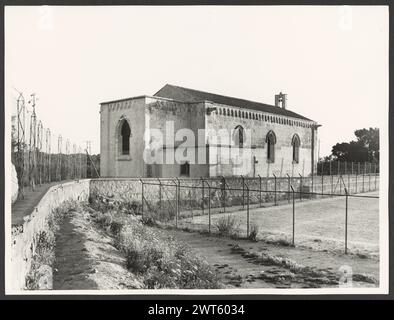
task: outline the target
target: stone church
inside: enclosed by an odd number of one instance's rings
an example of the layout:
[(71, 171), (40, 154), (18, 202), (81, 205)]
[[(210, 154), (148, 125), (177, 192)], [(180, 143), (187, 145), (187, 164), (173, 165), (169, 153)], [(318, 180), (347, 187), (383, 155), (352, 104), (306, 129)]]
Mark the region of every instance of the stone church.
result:
[(281, 93), (275, 95), (275, 105), (268, 104), (220, 95), (167, 84), (152, 96), (144, 95), (100, 103), (100, 171), (102, 177), (204, 177), (227, 176), (294, 176), (315, 174), (317, 161), (317, 130), (319, 126), (316, 122), (288, 109), (286, 95)]

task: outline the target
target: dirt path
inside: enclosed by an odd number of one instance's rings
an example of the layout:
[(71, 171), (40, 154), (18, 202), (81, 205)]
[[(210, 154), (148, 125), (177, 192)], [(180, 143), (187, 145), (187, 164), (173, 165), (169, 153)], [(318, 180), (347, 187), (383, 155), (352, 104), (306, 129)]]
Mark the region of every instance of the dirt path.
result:
[[(378, 261), (373, 259), (362, 259), (353, 255), (348, 256), (322, 252), (318, 252), (305, 249), (280, 246), (257, 242), (206, 235), (194, 232), (185, 232), (177, 230), (155, 228), (164, 237), (172, 237), (180, 242), (188, 244), (198, 256), (206, 259), (209, 264), (215, 267), (226, 287), (257, 288), (297, 288), (338, 287), (339, 267), (346, 265), (351, 267), (355, 276), (352, 285), (360, 287), (372, 287), (377, 285), (369, 281), (372, 277), (364, 277), (366, 273), (378, 279)], [(85, 289), (127, 289), (142, 288), (141, 284), (135, 276), (126, 269), (124, 256), (113, 246), (113, 239), (94, 222), (88, 212), (79, 212), (73, 211), (64, 219), (56, 236), (56, 244), (53, 286), (54, 290)], [(296, 263), (297, 268), (292, 268), (287, 265), (269, 259), (261, 260), (262, 254), (268, 257), (278, 259), (285, 258)]]
[(116, 248), (112, 244), (112, 239), (103, 231), (91, 221), (89, 213), (85, 212), (78, 212), (74, 211), (69, 214), (62, 223), (56, 237), (55, 263), (54, 268), (53, 285), (53, 289), (58, 290), (66, 290), (71, 289), (75, 290), (94, 289), (130, 289), (142, 287), (132, 273), (127, 271), (124, 258)]
[[(58, 182), (54, 182), (46, 184), (37, 185), (33, 192), (30, 187), (25, 187), (22, 198), (18, 199), (14, 204), (12, 204), (11, 210), (12, 226), (16, 226), (23, 225), (25, 216), (30, 214), (33, 212), (34, 208), (40, 201), (45, 194), (49, 189), (51, 187), (60, 183)], [(67, 182), (66, 180), (62, 183)]]
[[(378, 279), (379, 269), (379, 261), (372, 259), (362, 259), (356, 256), (337, 255), (330, 253), (318, 252), (300, 248), (286, 247), (258, 242), (253, 242), (245, 240), (234, 240), (222, 237), (204, 235), (194, 232), (185, 232), (177, 230), (161, 230), (163, 232), (179, 241), (186, 243), (200, 256), (205, 258), (209, 264), (213, 265), (221, 275), (225, 285), (248, 288), (302, 288), (325, 287), (338, 287), (338, 279), (342, 272), (338, 270), (343, 266), (351, 266), (353, 273), (353, 286), (362, 287), (373, 287), (377, 285), (372, 283), (369, 276), (365, 277), (364, 273)], [(295, 271), (272, 262), (259, 259), (262, 253), (279, 258), (287, 258), (306, 268)]]

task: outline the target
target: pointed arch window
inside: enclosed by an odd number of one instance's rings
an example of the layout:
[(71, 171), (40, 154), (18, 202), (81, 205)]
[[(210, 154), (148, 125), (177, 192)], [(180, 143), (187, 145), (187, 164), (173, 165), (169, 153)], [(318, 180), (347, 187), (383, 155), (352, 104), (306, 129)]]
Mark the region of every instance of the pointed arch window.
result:
[(244, 144), (245, 140), (245, 132), (243, 127), (239, 125), (235, 127), (234, 136), (234, 141), (236, 146), (242, 148)]
[(299, 163), (299, 153), (300, 143), (300, 139), (298, 135), (299, 134), (294, 134), (293, 138), (292, 139), (292, 148), (293, 156), (292, 154), (293, 162), (294, 163)]
[(267, 162), (272, 163), (275, 161), (275, 151), (276, 137), (275, 133), (271, 130), (267, 133), (266, 139), (267, 147)]
[(120, 145), (120, 154), (123, 155), (129, 155), (130, 153), (130, 140), (131, 130), (128, 122), (126, 119), (122, 119), (120, 125), (119, 139)]

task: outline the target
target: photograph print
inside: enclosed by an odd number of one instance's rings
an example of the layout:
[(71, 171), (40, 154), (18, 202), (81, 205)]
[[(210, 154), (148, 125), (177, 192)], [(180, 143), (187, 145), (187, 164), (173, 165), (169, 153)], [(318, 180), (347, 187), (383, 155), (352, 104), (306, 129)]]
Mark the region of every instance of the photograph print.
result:
[(5, 6), (5, 251), (6, 295), (40, 294), (49, 295), (64, 294), (205, 294), (388, 294), (388, 7), (379, 6)]

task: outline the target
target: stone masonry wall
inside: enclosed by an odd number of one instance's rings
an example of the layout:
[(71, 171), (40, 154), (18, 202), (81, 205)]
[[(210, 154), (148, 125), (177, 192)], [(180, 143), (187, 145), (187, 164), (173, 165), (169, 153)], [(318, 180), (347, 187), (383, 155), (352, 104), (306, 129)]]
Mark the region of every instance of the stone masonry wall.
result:
[[(232, 129), (239, 125), (251, 133), (245, 141), (244, 148), (249, 148), (251, 152), (250, 159), (251, 163), (239, 172), (234, 172), (234, 169), (225, 165), (221, 165), (219, 160), (217, 165), (210, 168), (210, 176), (224, 175), (228, 176), (235, 175), (256, 176), (259, 174), (262, 176), (271, 176), (274, 174), (278, 176), (284, 176), (287, 174), (295, 176), (299, 174), (306, 176), (311, 175), (312, 155), (312, 147), (314, 144), (314, 166), (316, 169), (317, 159), (317, 130), (312, 128), (312, 121), (298, 119), (270, 114), (228, 106), (211, 103), (206, 103), (207, 108), (217, 109), (206, 117), (206, 124), (205, 126), (207, 130)], [(277, 140), (275, 147), (275, 159), (274, 163), (268, 163), (267, 158), (266, 135), (271, 130), (275, 133)], [(299, 163), (293, 163), (292, 158), (292, 139), (295, 133), (300, 137)], [(314, 143), (312, 143), (312, 130), (315, 130)], [(257, 162), (254, 165), (252, 162), (253, 156)], [(230, 141), (230, 145), (234, 145), (234, 141)], [(215, 164), (215, 159), (210, 160)]]
[(44, 231), (47, 226), (47, 220), (54, 209), (67, 200), (76, 200), (84, 201), (88, 199), (89, 193), (89, 179), (60, 184), (52, 187), (51, 187), (36, 206), (33, 212), (25, 217), (23, 225), (12, 227), (11, 241), (11, 259), (7, 276), (8, 285), (6, 287), (8, 291), (13, 292), (23, 290), (25, 286), (25, 280), (30, 268), (33, 255), (34, 255), (37, 237), (41, 231)]

